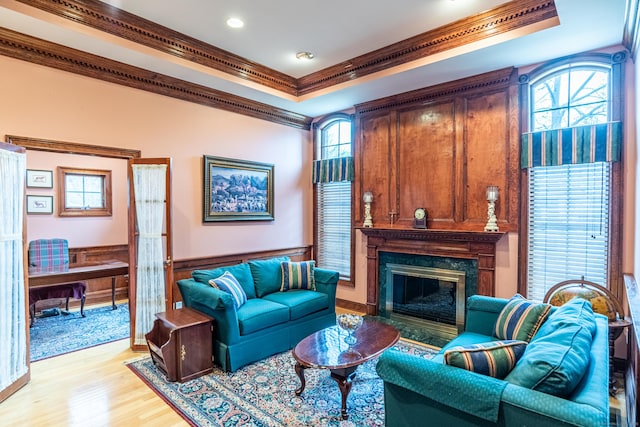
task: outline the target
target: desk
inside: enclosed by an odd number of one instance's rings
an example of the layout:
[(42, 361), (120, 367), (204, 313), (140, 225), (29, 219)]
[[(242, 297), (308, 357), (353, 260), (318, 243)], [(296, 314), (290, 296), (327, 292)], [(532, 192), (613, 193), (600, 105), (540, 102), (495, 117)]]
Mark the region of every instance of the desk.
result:
[(115, 292), (116, 276), (124, 275), (128, 275), (128, 263), (117, 261), (108, 261), (98, 264), (85, 264), (61, 267), (29, 267), (29, 290), (34, 289), (60, 285), (92, 279), (108, 277), (112, 277), (112, 308), (116, 310), (115, 299)]

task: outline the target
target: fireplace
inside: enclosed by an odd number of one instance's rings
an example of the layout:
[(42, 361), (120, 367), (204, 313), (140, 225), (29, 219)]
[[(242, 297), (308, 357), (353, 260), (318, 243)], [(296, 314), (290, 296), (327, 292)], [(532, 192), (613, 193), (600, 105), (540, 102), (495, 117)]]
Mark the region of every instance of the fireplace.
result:
[[(428, 267), (435, 269), (452, 270), (464, 273), (465, 292), (461, 293), (456, 289), (456, 302), (461, 295), (465, 298), (475, 294), (495, 296), (495, 266), (496, 244), (505, 234), (501, 232), (489, 232), (442, 230), (418, 230), (399, 227), (381, 228), (383, 227), (359, 228), (367, 238), (367, 297), (366, 308), (367, 314), (387, 317), (386, 300), (386, 287), (387, 264), (394, 264)], [(464, 305), (460, 310), (464, 314)], [(459, 314), (456, 307), (456, 319)]]
[(417, 327), (428, 329), (436, 336), (450, 340), (463, 330), (466, 298), (466, 275), (464, 271), (418, 266), (395, 264), (387, 264), (386, 268), (384, 304), (386, 317), (392, 320), (411, 324)]

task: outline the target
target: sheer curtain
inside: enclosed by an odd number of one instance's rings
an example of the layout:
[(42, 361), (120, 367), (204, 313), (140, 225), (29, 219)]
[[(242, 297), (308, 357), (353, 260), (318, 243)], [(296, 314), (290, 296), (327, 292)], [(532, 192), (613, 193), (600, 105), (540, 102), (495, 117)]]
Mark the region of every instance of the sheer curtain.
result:
[(26, 312), (25, 308), (23, 239), (23, 210), (26, 167), (26, 154), (0, 150), (0, 219), (0, 287), (0, 390), (4, 389), (22, 376), (27, 373)]
[(136, 309), (134, 345), (146, 345), (145, 333), (152, 329), (156, 313), (165, 311), (165, 278), (163, 264), (164, 259), (162, 234), (164, 221), (166, 180), (166, 165), (152, 165), (140, 164), (133, 166), (133, 181), (138, 231), (136, 295)]

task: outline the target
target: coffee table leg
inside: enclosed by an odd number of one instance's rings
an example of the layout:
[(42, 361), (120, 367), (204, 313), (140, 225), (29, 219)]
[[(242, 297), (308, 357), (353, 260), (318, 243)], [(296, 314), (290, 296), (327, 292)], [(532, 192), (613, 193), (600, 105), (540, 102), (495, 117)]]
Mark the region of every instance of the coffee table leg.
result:
[(304, 374), (305, 367), (300, 364), (301, 363), (296, 363), (295, 367), (295, 371), (300, 379), (301, 385), (295, 392), (297, 396), (301, 395), (304, 390), (306, 384)]
[(352, 385), (352, 381), (355, 376), (355, 371), (357, 366), (351, 368), (335, 370), (331, 370), (331, 378), (337, 382), (341, 393), (342, 401), (342, 407), (341, 411), (342, 419), (345, 420), (348, 418), (347, 408), (347, 404), (348, 394), (350, 393)]

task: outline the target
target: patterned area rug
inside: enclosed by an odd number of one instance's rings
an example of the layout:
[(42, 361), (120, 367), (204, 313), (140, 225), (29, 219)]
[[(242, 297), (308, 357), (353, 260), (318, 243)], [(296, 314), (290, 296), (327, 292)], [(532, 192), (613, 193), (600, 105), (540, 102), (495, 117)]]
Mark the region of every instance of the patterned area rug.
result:
[(117, 304), (118, 309), (112, 310), (111, 305), (92, 309), (85, 309), (86, 318), (81, 317), (79, 311), (73, 311), (67, 315), (37, 318), (30, 330), (30, 354), (32, 362), (122, 339), (129, 337), (129, 313), (128, 304)]
[[(234, 373), (226, 373), (214, 367), (214, 373), (183, 383), (171, 383), (153, 364), (149, 357), (130, 362), (128, 366), (160, 396), (193, 426), (244, 426), (248, 427), (317, 426), (362, 427), (384, 425), (383, 383), (375, 371), (376, 360), (369, 361), (358, 368), (348, 400), (349, 420), (341, 420), (341, 396), (336, 382), (330, 378), (328, 369), (309, 369), (305, 370), (306, 386), (301, 396), (296, 396), (295, 391), (300, 384), (294, 369), (295, 362), (290, 352), (284, 352), (240, 369)], [(436, 354), (436, 350), (402, 340), (394, 348), (430, 359)]]

